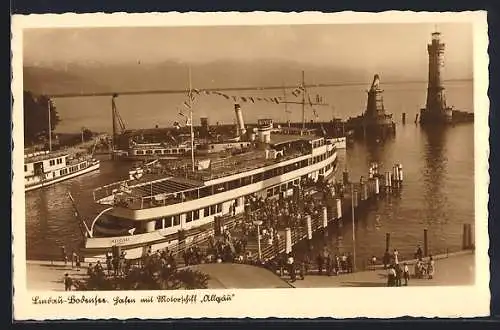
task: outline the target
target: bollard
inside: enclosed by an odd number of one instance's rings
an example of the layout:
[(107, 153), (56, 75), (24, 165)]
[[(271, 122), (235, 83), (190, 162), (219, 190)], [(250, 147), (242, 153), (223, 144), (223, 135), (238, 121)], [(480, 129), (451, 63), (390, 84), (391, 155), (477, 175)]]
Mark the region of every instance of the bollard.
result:
[(380, 192), (380, 186), (379, 177), (375, 177), (375, 193), (377, 196)]
[(386, 171), (386, 189), (390, 189), (391, 185), (391, 174), (389, 170), (387, 173)]
[(342, 202), (340, 198), (337, 198), (336, 201), (337, 217), (337, 219), (341, 219), (342, 217)]
[(290, 228), (286, 228), (285, 231), (285, 253), (289, 254), (292, 250), (292, 243), (291, 230)]
[(386, 251), (389, 251), (390, 247), (390, 233), (386, 233)]
[(308, 241), (312, 239), (312, 222), (311, 217), (312, 216), (308, 215), (306, 217), (307, 234)]
[(399, 178), (398, 178), (401, 183), (403, 182), (403, 168), (402, 164), (399, 164), (398, 167)]
[(469, 249), (472, 249), (474, 246), (474, 234), (472, 228), (472, 224), (469, 223)]
[(463, 228), (462, 241), (462, 249), (465, 250), (467, 249), (467, 224), (463, 224)]
[(322, 214), (323, 228), (327, 228), (328, 226), (328, 216), (327, 207), (322, 207)]
[(424, 229), (424, 257), (427, 257), (428, 255), (428, 230), (426, 229)]

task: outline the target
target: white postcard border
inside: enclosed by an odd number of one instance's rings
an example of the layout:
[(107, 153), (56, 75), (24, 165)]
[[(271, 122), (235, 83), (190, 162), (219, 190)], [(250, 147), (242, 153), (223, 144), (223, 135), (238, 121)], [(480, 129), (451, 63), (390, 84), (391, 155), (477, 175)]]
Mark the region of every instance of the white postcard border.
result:
[[(486, 12), (438, 13), (391, 12), (380, 13), (362, 13), (346, 12), (331, 14), (313, 12), (295, 13), (160, 13), (138, 14), (117, 13), (75, 14), (14, 15), (12, 22), (12, 45), (13, 141), (12, 161), (13, 169), (12, 219), (13, 241), (13, 307), (15, 320), (75, 319), (144, 318), (148, 319), (218, 317), (246, 318), (279, 317), (298, 318), (335, 317), (335, 318), (420, 316), (461, 317), (484, 316), (489, 315), (489, 299), (488, 212), (487, 208), (489, 177), (488, 173), (489, 133), (488, 119), (489, 103), (487, 95), (488, 83), (488, 44)], [(474, 25), (474, 97), (475, 119), (475, 200), (476, 283), (472, 286), (446, 287), (366, 288), (217, 290), (151, 292), (83, 292), (88, 298), (96, 296), (110, 300), (115, 296), (136, 298), (163, 295), (178, 297), (197, 293), (197, 304), (164, 303), (139, 303), (116, 306), (112, 304), (82, 305), (32, 305), (33, 296), (50, 297), (67, 296), (73, 294), (80, 296), (80, 292), (44, 292), (26, 291), (25, 210), (23, 171), (23, 141), (23, 88), (22, 61), (23, 29), (47, 27), (138, 26), (243, 25), (396, 23), (468, 22)], [(205, 296), (214, 294), (227, 300), (201, 303)]]

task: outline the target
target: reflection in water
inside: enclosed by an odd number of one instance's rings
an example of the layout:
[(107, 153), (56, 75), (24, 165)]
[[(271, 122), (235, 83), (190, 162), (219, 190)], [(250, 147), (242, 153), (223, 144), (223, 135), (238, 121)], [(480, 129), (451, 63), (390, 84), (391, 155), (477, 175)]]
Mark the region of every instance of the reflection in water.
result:
[(426, 139), (424, 152), (425, 166), (423, 169), (423, 178), (425, 185), (426, 194), (424, 195), (426, 207), (424, 208), (425, 212), (425, 223), (430, 226), (433, 222), (444, 223), (448, 221), (446, 209), (447, 209), (447, 195), (443, 192), (447, 189), (445, 179), (448, 160), (446, 155), (447, 153), (446, 143), (447, 135), (447, 127), (429, 127), (423, 131)]

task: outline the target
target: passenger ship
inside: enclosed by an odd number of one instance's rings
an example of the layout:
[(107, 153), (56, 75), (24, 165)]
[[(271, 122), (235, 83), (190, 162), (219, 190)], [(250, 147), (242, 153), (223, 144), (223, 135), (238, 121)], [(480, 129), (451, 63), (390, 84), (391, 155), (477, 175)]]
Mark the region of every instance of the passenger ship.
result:
[(27, 154), (25, 154), (24, 159), (25, 192), (40, 188), (87, 173), (98, 170), (100, 166), (100, 162), (92, 157), (92, 155), (80, 156), (73, 155), (67, 152), (56, 152), (43, 151)]
[[(144, 175), (140, 180), (126, 180), (98, 188), (93, 191), (94, 201), (104, 209), (93, 221), (90, 228), (82, 221), (85, 228), (84, 246), (80, 252), (88, 261), (102, 258), (116, 246), (126, 253), (126, 258), (132, 259), (139, 258), (150, 248), (154, 250), (175, 246), (181, 241), (188, 243), (203, 231), (213, 229), (218, 217), (242, 214), (245, 210), (245, 202), (251, 197), (276, 198), (293, 195), (294, 187), (299, 187), (306, 179), (330, 178), (336, 169), (337, 155), (335, 145), (310, 131), (305, 131), (300, 135), (283, 134), (273, 128), (272, 120), (259, 120), (259, 127), (249, 147), (229, 155), (226, 151), (223, 155), (198, 157), (198, 163), (191, 166), (181, 174), (167, 168), (157, 174)], [(243, 126), (239, 132), (246, 132)], [(239, 126), (244, 125), (240, 120)], [(185, 159), (186, 165), (190, 162)]]

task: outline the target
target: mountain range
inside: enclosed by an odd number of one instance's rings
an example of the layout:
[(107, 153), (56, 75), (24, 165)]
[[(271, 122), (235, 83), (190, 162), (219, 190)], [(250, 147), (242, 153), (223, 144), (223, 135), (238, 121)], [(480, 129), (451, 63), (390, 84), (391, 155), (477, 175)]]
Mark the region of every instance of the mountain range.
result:
[[(188, 87), (188, 65), (179, 61), (167, 61), (160, 63), (143, 63), (139, 62), (127, 64), (105, 65), (97, 63), (59, 64), (25, 66), (23, 74), (24, 80), (24, 89), (38, 94), (91, 93), (99, 92), (104, 93), (110, 92), (176, 89), (183, 89)], [(331, 66), (327, 67), (288, 61), (270, 59), (255, 61), (218, 61), (191, 65), (193, 88), (211, 88), (260, 86), (299, 85), (301, 80), (301, 71), (304, 70), (306, 83), (360, 83), (369, 86), (375, 73), (381, 74), (381, 85), (386, 81), (426, 81), (428, 73), (424, 70), (418, 76), (386, 70), (379, 72), (368, 72), (361, 67), (357, 70), (349, 69), (338, 66)], [(452, 77), (456, 78), (469, 78), (467, 77)]]

